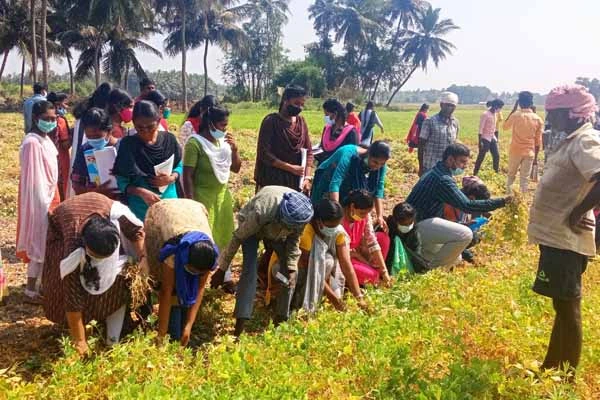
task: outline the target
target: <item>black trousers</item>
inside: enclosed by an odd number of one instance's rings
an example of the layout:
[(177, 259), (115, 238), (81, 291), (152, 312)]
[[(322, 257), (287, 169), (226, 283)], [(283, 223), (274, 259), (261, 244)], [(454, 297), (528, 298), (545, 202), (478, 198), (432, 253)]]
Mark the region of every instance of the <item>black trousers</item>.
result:
[(499, 173), (500, 154), (499, 156), (498, 141), (490, 141), (480, 138), (479, 141), (479, 151), (477, 159), (475, 163), (474, 175), (477, 175), (488, 151), (492, 154), (494, 172)]

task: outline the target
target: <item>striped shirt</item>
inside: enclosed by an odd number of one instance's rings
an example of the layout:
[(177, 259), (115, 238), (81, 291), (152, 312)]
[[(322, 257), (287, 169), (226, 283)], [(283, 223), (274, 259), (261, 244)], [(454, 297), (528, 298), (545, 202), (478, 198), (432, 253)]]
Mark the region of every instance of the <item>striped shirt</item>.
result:
[(443, 217), (444, 204), (448, 204), (462, 211), (471, 213), (478, 212), (487, 212), (492, 211), (505, 205), (505, 200), (502, 198), (486, 200), (470, 200), (458, 187), (452, 176), (451, 170), (440, 161), (436, 166), (422, 177), (414, 187), (407, 200), (417, 211), (417, 221), (438, 217)]

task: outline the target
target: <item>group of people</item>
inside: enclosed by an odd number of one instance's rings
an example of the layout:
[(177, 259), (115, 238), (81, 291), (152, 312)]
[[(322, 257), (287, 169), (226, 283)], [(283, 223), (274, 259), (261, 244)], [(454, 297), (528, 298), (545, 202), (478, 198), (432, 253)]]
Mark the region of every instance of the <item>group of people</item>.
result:
[[(59, 94), (34, 101), (24, 117), (29, 130), (19, 151), (22, 171), (19, 189), (18, 255), (29, 263), (26, 297), (42, 303), (49, 320), (67, 324), (79, 352), (87, 351), (84, 324), (91, 320), (106, 321), (107, 343), (113, 344), (128, 330), (130, 283), (126, 271), (136, 265), (151, 279), (158, 296), (158, 334), (188, 343), (206, 285), (235, 293), (235, 335), (240, 336), (252, 315), (259, 282), (265, 287), (265, 305), (272, 306), (275, 325), (287, 320), (295, 309), (316, 313), (323, 298), (342, 311), (346, 288), (362, 308), (364, 285), (389, 285), (392, 276), (402, 270), (424, 272), (473, 258), (468, 249), (478, 241), (478, 231), (491, 212), (511, 202), (513, 197), (493, 198), (478, 177), (465, 177), (460, 190), (455, 178), (464, 173), (471, 155), (469, 148), (457, 142), (460, 122), (452, 115), (459, 101), (455, 93), (443, 92), (439, 113), (429, 119), (423, 106), (408, 137), (418, 153), (420, 179), (405, 200), (395, 205), (391, 216), (384, 215), (385, 188), (392, 147), (385, 141), (373, 139), (374, 126), (384, 127), (371, 103), (357, 116), (352, 105), (329, 99), (323, 105), (325, 127), (319, 144), (313, 147), (303, 112), (307, 93), (301, 86), (287, 86), (277, 111), (264, 117), (259, 130), (254, 173), (257, 194), (238, 211), (235, 225), (233, 199), (228, 187), (231, 172), (238, 173), (243, 165), (233, 134), (228, 132), (229, 112), (214, 96), (207, 96), (192, 106), (178, 137), (168, 131), (169, 103), (149, 80), (141, 81), (141, 95), (134, 100), (124, 91), (103, 83), (90, 98), (76, 108), (75, 129), (59, 134), (59, 118), (64, 118), (65, 98)], [(595, 250), (587, 213), (600, 199), (594, 159), (600, 155), (589, 120), (589, 94), (578, 87), (553, 90), (547, 104), (554, 131), (560, 128), (566, 149), (558, 147), (540, 184), (532, 212), (530, 232), (543, 251), (535, 290), (554, 298), (558, 316), (546, 365), (567, 361), (575, 367), (574, 353), (561, 353), (577, 322), (578, 302), (563, 297), (578, 298), (586, 258)], [(538, 125), (525, 93), (503, 126), (513, 129), (514, 153), (511, 170), (527, 173), (538, 151)], [(494, 101), (481, 120), (481, 143), (476, 173), (487, 150), (497, 155), (499, 101)], [(114, 146), (115, 158), (111, 173), (117, 182), (92, 180), (87, 162), (89, 151), (100, 151)], [(551, 214), (559, 202), (555, 179), (568, 179), (570, 201), (584, 198), (566, 222)], [(231, 263), (241, 246), (243, 259), (237, 287), (231, 280)], [(566, 281), (563, 262), (577, 264)], [(64, 160), (70, 148), (72, 162), (61, 164), (61, 148)], [(36, 292), (40, 276), (43, 297)], [(578, 150), (586, 157), (571, 159)], [(535, 136), (524, 134), (535, 126)], [(260, 241), (265, 249), (259, 257)], [(525, 150), (534, 145), (533, 155)]]

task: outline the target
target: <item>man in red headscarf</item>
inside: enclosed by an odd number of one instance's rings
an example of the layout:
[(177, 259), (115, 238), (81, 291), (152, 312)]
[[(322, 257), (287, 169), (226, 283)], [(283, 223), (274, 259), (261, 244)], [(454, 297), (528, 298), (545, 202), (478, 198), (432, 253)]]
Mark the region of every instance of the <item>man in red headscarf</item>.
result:
[(582, 342), (581, 303), (581, 289), (582, 275), (586, 269), (588, 258), (596, 254), (594, 235), (595, 220), (592, 208), (600, 202), (600, 132), (594, 130), (591, 121), (598, 108), (594, 97), (582, 86), (574, 85), (558, 87), (551, 91), (546, 101), (546, 110), (554, 135), (558, 136), (558, 142), (553, 153), (546, 162), (546, 168), (537, 189), (531, 211), (528, 233), (531, 242), (540, 245), (539, 267), (533, 289), (536, 293), (552, 298), (556, 315), (546, 357), (541, 369), (561, 368), (570, 370), (572, 379), (580, 358)]

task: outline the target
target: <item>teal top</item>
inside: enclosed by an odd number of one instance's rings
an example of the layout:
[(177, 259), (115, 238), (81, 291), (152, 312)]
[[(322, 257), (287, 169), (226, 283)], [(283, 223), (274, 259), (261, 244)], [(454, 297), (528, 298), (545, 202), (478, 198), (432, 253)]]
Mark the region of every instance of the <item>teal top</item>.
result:
[[(147, 178), (138, 176), (139, 177), (131, 178), (117, 175), (117, 182), (119, 190), (126, 194), (127, 187), (133, 185), (133, 186), (147, 189), (159, 195), (163, 199), (167, 199), (178, 198), (177, 191), (175, 183), (170, 184), (163, 193), (160, 193), (158, 189), (151, 186), (148, 182)], [(140, 220), (144, 221), (147, 211), (149, 207), (140, 196), (133, 195), (127, 195), (127, 201), (130, 209)], [(178, 174), (181, 178), (183, 173), (183, 163), (180, 161), (178, 165), (173, 170), (173, 172)]]

